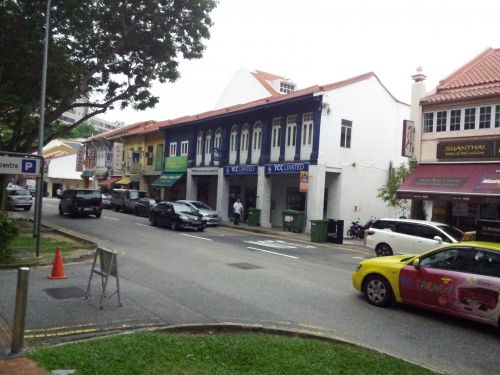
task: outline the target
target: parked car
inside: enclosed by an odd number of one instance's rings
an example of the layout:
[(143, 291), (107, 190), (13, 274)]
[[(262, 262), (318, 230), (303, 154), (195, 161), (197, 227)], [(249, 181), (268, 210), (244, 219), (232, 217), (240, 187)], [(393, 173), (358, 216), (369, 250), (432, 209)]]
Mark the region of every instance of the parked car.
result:
[(26, 189), (29, 190), (30, 193), (32, 197), (35, 197), (36, 193), (36, 187), (34, 186), (27, 186)]
[(163, 201), (159, 203), (150, 210), (150, 215), (149, 220), (153, 226), (165, 226), (169, 227), (173, 230), (184, 229), (192, 229), (202, 231), (206, 228), (206, 224), (203, 220), (202, 215), (196, 210), (187, 205), (180, 203)]
[(500, 244), (491, 242), (460, 242), (448, 244), (420, 255), (405, 255), (374, 258), (362, 261), (352, 275), (352, 281), (355, 288), (363, 293), (368, 303), (377, 306), (386, 306), (394, 302), (405, 303), (493, 325), (500, 326)]
[(111, 193), (111, 204), (112, 208), (116, 211), (122, 211), (131, 213), (134, 212), (135, 204), (140, 198), (146, 198), (148, 195), (148, 193), (143, 191), (124, 189), (114, 189)]
[(111, 196), (110, 194), (102, 193), (101, 195), (103, 208), (110, 208), (112, 207), (111, 202)]
[(63, 191), (60, 197), (59, 208), (59, 215), (69, 214), (71, 217), (88, 215), (90, 214), (95, 215), (96, 218), (100, 218), (102, 213), (102, 199), (101, 194), (98, 190), (84, 189), (69, 189)]
[(152, 198), (140, 198), (136, 203), (134, 209), (134, 213), (136, 216), (140, 216), (149, 217), (150, 211), (152, 207), (156, 206), (156, 200)]
[(454, 243), (462, 240), (464, 233), (456, 228), (442, 223), (419, 220), (403, 219), (379, 219), (366, 231), (365, 240), (365, 246), (375, 251), (377, 256), (389, 256), (394, 254), (411, 253), (420, 253), (434, 248), (444, 243)]
[(29, 211), (32, 207), (33, 201), (31, 194), (29, 190), (16, 186), (18, 187), (11, 187), (6, 189), (7, 193), (7, 209), (23, 208), (25, 211)]
[(211, 226), (215, 226), (220, 224), (220, 218), (218, 212), (214, 210), (206, 204), (202, 202), (194, 200), (179, 200), (176, 202), (185, 204), (199, 211), (207, 225)]

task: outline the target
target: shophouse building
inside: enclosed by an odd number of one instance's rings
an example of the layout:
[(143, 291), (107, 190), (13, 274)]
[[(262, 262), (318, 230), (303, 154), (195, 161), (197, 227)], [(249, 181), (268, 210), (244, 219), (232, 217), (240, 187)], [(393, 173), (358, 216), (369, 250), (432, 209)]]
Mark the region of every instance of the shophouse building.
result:
[(415, 159), (418, 164), (416, 168), (398, 190), (398, 195), (402, 198), (412, 198), (412, 217), (448, 223), (464, 230), (474, 230), (479, 219), (500, 220), (500, 49), (489, 48), (474, 59), (440, 82), (432, 93), (426, 93), (424, 81), (426, 77), (420, 72), (413, 76), (414, 82), (412, 93), (412, 119), (415, 125)]
[(410, 118), (410, 106), (394, 98), (373, 72), (332, 84), (291, 91), (283, 95), (273, 95), (249, 102), (166, 122), (159, 128), (165, 133), (165, 172), (155, 183), (169, 189), (166, 199), (199, 199), (215, 207), (226, 221), (232, 214), (232, 202), (239, 196), (246, 208), (255, 207), (261, 210), (260, 225), (282, 227), (284, 210), (295, 209), (306, 213), (306, 230), (310, 229), (310, 220), (327, 218), (342, 219), (348, 224), (354, 220), (366, 221), (371, 217), (393, 216), (397, 214), (377, 197), (378, 189), (387, 182), (390, 162), (397, 165), (405, 161), (401, 154), (403, 120)]

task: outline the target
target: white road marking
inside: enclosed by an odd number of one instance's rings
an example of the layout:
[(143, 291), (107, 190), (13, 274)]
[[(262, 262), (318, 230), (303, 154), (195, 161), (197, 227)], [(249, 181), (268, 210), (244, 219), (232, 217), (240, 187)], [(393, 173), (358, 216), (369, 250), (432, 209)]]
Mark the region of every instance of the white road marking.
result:
[(55, 206), (55, 204), (46, 203), (47, 206)]
[(102, 217), (108, 219), (112, 220), (119, 221), (119, 220), (120, 219), (111, 217), (105, 216)]
[(364, 257), (354, 256), (353, 259), (364, 259), (362, 260), (366, 259)]
[(149, 225), (144, 224), (140, 223), (134, 223), (137, 225), (146, 227), (151, 228), (151, 226)]
[(266, 250), (257, 248), (249, 247), (246, 248), (250, 249), (267, 253), (278, 255), (291, 258), (294, 259), (300, 259), (297, 257), (288, 255), (279, 253)]
[(208, 241), (213, 241), (212, 239), (201, 237), (193, 235), (192, 235), (181, 233), (181, 235), (191, 237), (200, 239)]
[(316, 248), (315, 246), (307, 245), (296, 243), (288, 242), (281, 240), (260, 240), (256, 241), (243, 241), (243, 242), (259, 246), (269, 247), (277, 249), (287, 249), (308, 248)]

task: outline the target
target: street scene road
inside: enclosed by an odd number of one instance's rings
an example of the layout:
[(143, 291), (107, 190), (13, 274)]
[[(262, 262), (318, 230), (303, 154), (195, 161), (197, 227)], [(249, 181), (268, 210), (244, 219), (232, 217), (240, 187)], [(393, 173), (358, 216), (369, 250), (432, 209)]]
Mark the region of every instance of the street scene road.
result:
[[(44, 221), (69, 229), (95, 241), (98, 245), (118, 252), (118, 260), (122, 307), (118, 307), (116, 297), (105, 300), (104, 309), (100, 310), (97, 297), (99, 290), (99, 283), (94, 278), (92, 297), (87, 300), (81, 297), (87, 285), (91, 267), (91, 262), (65, 264), (66, 280), (49, 280), (50, 266), (31, 270), (26, 339), (42, 341), (73, 334), (83, 334), (144, 327), (180, 324), (221, 323), (257, 324), (266, 326), (302, 330), (358, 343), (440, 371), (462, 374), (479, 373), (494, 373), (500, 366), (499, 334), (493, 328), (408, 307), (399, 306), (383, 309), (368, 305), (351, 285), (351, 272), (360, 260), (371, 256), (369, 252), (358, 251), (340, 246), (318, 244), (246, 232), (224, 227), (209, 228), (204, 232), (175, 231), (151, 226), (146, 218), (105, 210), (100, 218), (73, 218), (57, 215), (57, 199), (44, 199)], [(16, 271), (2, 271), (0, 275), (0, 291), (4, 297), (0, 312), (7, 320), (11, 319), (14, 304)], [(58, 299), (50, 296), (50, 290), (64, 288), (77, 293)], [(114, 290), (115, 284), (111, 279), (110, 290)]]

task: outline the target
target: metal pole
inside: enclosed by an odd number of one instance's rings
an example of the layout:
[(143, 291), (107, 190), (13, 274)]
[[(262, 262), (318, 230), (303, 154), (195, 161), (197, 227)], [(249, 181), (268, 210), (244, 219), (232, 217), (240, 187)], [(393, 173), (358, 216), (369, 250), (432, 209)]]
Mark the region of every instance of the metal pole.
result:
[[(40, 106), (39, 132), (38, 143), (38, 155), (42, 157), (43, 151), (44, 130), (45, 118), (46, 81), (47, 71), (48, 49), (49, 38), (50, 16), (50, 12), (51, 0), (47, 0), (46, 18), (43, 61), (41, 97)], [(34, 230), (34, 236), (39, 237), (40, 235), (40, 227), (42, 211), (43, 187), (43, 172), (40, 177), (37, 178), (36, 187), (35, 217)], [(38, 246), (36, 256), (39, 256)], [(40, 167), (43, 168), (44, 164)]]
[(28, 292), (29, 276), (30, 269), (27, 267), (20, 267), (18, 270), (18, 276), (15, 307), (12, 340), (11, 353), (14, 354), (21, 352), (23, 347), (24, 333)]

